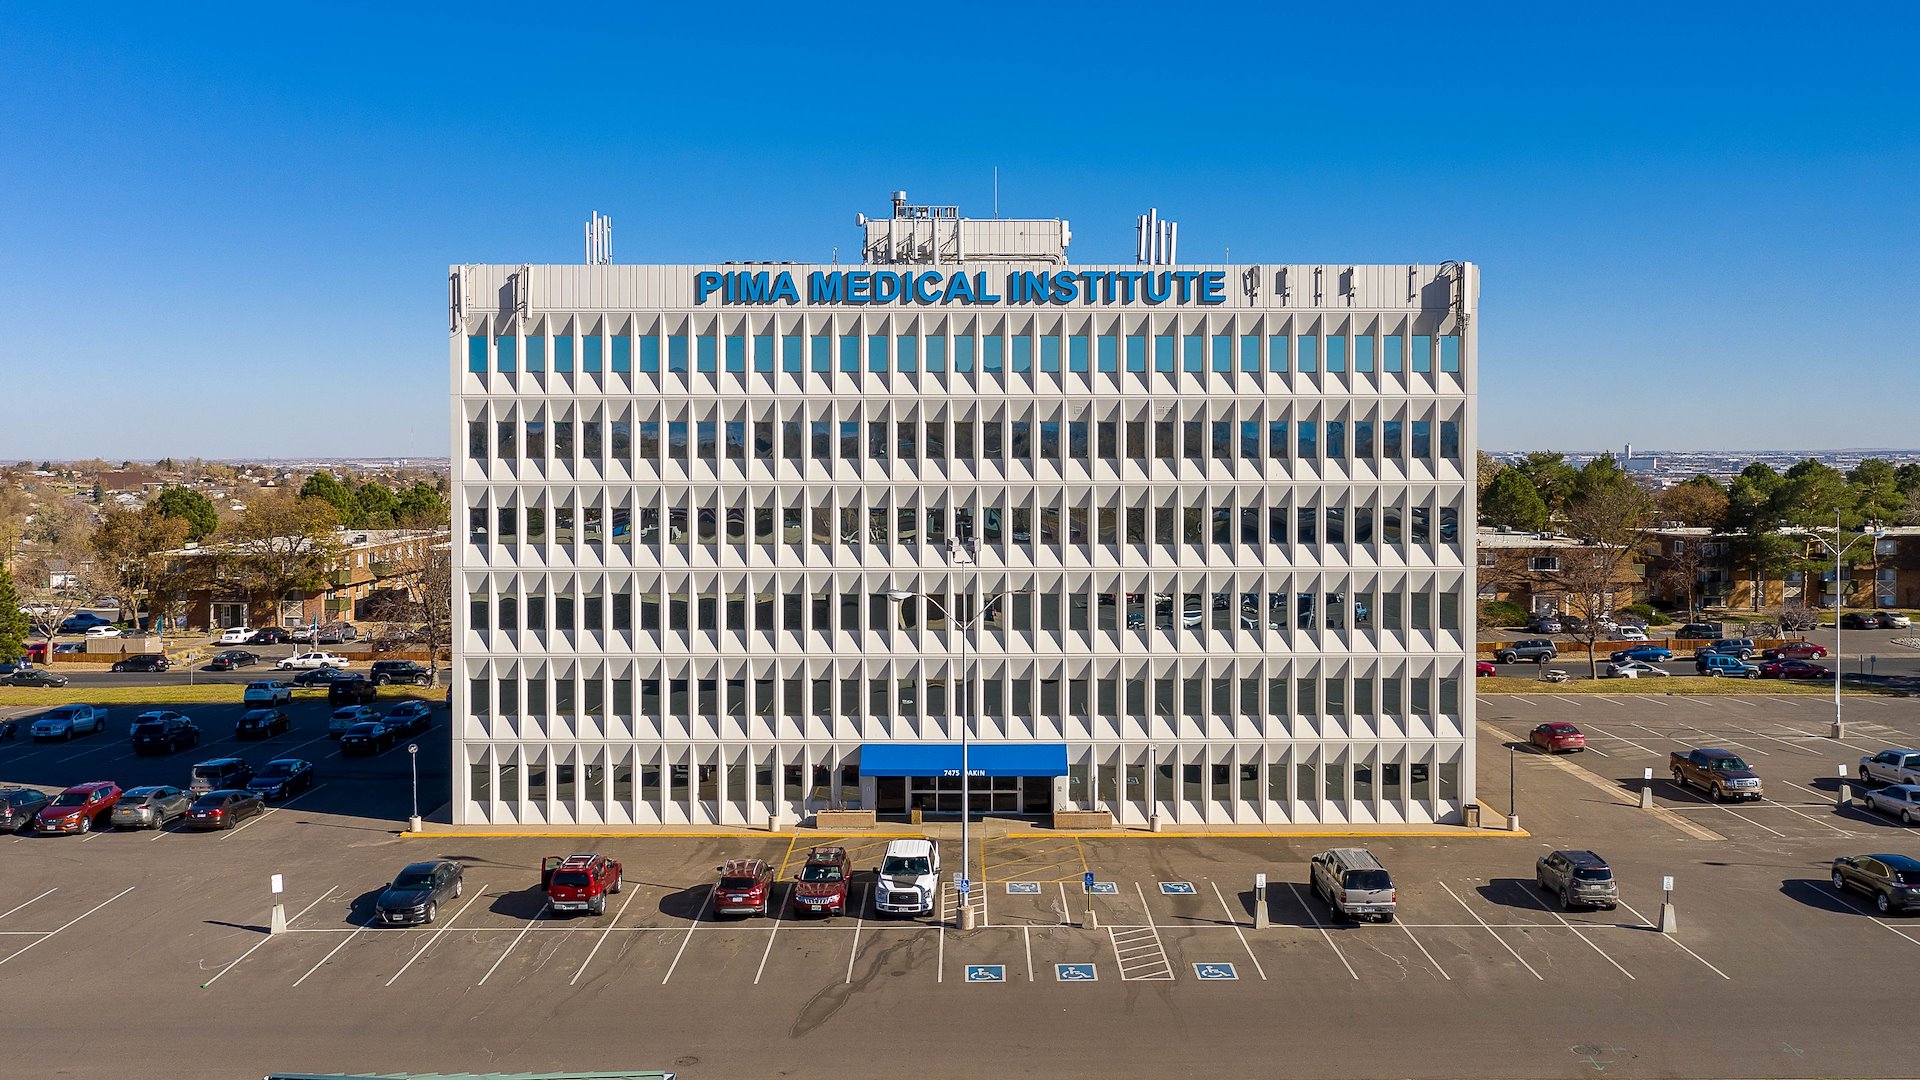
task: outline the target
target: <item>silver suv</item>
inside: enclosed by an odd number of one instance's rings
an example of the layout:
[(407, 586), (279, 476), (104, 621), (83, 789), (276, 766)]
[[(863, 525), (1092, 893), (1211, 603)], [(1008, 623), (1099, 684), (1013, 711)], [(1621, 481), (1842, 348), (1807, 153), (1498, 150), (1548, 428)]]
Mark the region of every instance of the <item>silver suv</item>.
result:
[(1540, 890), (1558, 895), (1563, 908), (1570, 910), (1580, 906), (1615, 908), (1618, 902), (1618, 889), (1612, 871), (1604, 859), (1589, 850), (1556, 850), (1537, 860), (1536, 879)]
[(1336, 848), (1312, 857), (1309, 885), (1339, 916), (1358, 919), (1376, 919), (1382, 922), (1392, 922), (1397, 906), (1397, 893), (1387, 870), (1368, 850), (1360, 848)]

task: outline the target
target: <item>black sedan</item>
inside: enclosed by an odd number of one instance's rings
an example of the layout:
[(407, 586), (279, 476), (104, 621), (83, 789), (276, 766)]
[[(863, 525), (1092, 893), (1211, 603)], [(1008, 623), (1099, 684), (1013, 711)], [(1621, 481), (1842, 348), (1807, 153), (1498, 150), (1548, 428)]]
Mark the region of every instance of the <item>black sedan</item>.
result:
[(250, 644), (261, 645), (285, 644), (292, 641), (288, 631), (280, 627), (264, 627), (255, 631), (254, 635), (250, 640)]
[(312, 789), (314, 782), (314, 767), (311, 762), (301, 759), (274, 759), (266, 763), (247, 785), (248, 789), (266, 800), (284, 799)]
[(243, 820), (265, 813), (265, 803), (261, 796), (251, 791), (235, 790), (216, 790), (200, 796), (188, 810), (185, 819), (188, 826), (195, 829), (235, 829)]
[(385, 719), (388, 724), (396, 733), (397, 737), (404, 737), (426, 731), (431, 727), (432, 717), (431, 706), (425, 702), (416, 700), (401, 703), (393, 707), (388, 713)]
[(68, 681), (65, 676), (42, 668), (17, 668), (0, 678), (0, 683), (10, 686), (59, 688), (66, 686)]
[(378, 754), (392, 747), (399, 737), (399, 733), (382, 721), (369, 721), (356, 724), (343, 734), (340, 741), (341, 754), (345, 756)]
[(110, 670), (115, 673), (128, 672), (165, 672), (171, 668), (171, 661), (162, 654), (140, 654), (112, 664)]
[(37, 790), (26, 788), (0, 788), (0, 828), (9, 831), (25, 831), (31, 828), (31, 824), (39, 810), (51, 801), (51, 796)]
[(291, 718), (281, 709), (256, 709), (245, 712), (235, 724), (235, 738), (240, 739), (265, 738), (288, 732), (291, 727)]
[(1881, 629), (1882, 621), (1878, 614), (1871, 612), (1850, 612), (1844, 614), (1840, 617), (1839, 624), (1842, 629)]
[(294, 688), (327, 689), (331, 683), (344, 677), (361, 678), (358, 672), (346, 672), (340, 669), (329, 667), (322, 667), (303, 671), (289, 681)]
[(257, 664), (261, 658), (256, 654), (245, 650), (224, 650), (214, 656), (207, 665), (207, 671), (229, 671)]
[(460, 896), (463, 890), (462, 867), (458, 862), (442, 860), (410, 864), (403, 868), (376, 900), (376, 918), (380, 924), (403, 926), (421, 925), (433, 922), (439, 904)]

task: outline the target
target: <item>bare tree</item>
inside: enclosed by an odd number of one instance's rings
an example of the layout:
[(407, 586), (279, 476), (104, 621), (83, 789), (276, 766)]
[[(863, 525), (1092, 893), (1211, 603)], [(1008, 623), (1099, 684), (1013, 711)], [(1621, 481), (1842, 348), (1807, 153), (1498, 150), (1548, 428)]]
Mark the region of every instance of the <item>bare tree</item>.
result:
[(429, 652), (430, 686), (437, 680), (439, 661), (444, 650), (450, 657), (453, 601), (450, 542), (445, 534), (433, 534), (416, 542), (411, 552), (395, 560), (395, 571), (390, 578), (395, 587), (381, 594), (371, 607), (373, 617), (388, 624), (388, 630), (394, 641), (425, 644)]
[(1703, 541), (1694, 537), (1675, 539), (1660, 537), (1657, 542), (1670, 548), (1663, 558), (1665, 564), (1655, 580), (1664, 590), (1684, 600), (1684, 611), (1691, 612), (1696, 609), (1699, 592), (1700, 575), (1713, 564), (1703, 554)]
[(1582, 543), (1562, 553), (1559, 576), (1569, 612), (1583, 620), (1582, 638), (1586, 646), (1590, 676), (1597, 677), (1596, 644), (1621, 601), (1617, 594), (1624, 588), (1630, 595), (1635, 579), (1632, 569), (1637, 554), (1645, 548), (1653, 513), (1653, 501), (1647, 492), (1615, 469), (1590, 467), (1584, 471), (1564, 514), (1568, 534)]
[(20, 562), (24, 571), (16, 581), (16, 588), (32, 615), (32, 627), (46, 640), (46, 664), (54, 663), (54, 637), (63, 623), (114, 586), (113, 577), (102, 573), (92, 556), (90, 526), (82, 514), (48, 514), (43, 511), (35, 519), (35, 542)]

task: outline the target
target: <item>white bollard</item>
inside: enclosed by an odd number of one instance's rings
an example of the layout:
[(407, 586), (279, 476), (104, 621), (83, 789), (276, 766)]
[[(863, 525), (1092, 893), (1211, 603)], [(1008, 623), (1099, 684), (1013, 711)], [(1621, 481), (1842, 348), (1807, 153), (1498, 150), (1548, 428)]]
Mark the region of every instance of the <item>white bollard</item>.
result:
[(1663, 879), (1663, 893), (1664, 897), (1660, 912), (1660, 922), (1659, 931), (1664, 934), (1677, 933), (1677, 913), (1672, 901), (1672, 894), (1674, 878), (1666, 875)]
[(1265, 873), (1256, 874), (1254, 892), (1254, 929), (1268, 929), (1270, 919), (1266, 896), (1267, 882)]
[(284, 906), (280, 899), (283, 889), (283, 879), (281, 874), (272, 874), (270, 881), (271, 893), (274, 899), (271, 909), (269, 935), (279, 935), (287, 932), (287, 923)]
[(1640, 792), (1639, 806), (1643, 809), (1653, 809), (1655, 805), (1653, 797), (1652, 787), (1653, 771), (1650, 767), (1643, 770), (1643, 785)]
[(1837, 769), (1839, 778), (1836, 795), (1836, 807), (1846, 807), (1851, 802), (1851, 790), (1848, 779), (1848, 765), (1840, 764)]

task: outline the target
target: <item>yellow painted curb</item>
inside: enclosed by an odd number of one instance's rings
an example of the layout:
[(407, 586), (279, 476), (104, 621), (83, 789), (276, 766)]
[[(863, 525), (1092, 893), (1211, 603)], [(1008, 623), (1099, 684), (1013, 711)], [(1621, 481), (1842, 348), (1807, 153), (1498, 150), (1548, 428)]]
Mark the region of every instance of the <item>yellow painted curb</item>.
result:
[[(1145, 840), (1174, 839), (1456, 838), (1467, 839), (1529, 838), (1533, 835), (1525, 830), (1453, 830), (1341, 830), (1302, 832), (1147, 832), (1134, 830), (1106, 832), (1052, 832), (1019, 833), (985, 837), (989, 840), (1004, 840), (1010, 837), (1086, 840), (1113, 839)], [(398, 832), (401, 839), (503, 839), (526, 838), (565, 839), (661, 839), (716, 838), (779, 840), (783, 835), (792, 839), (805, 835), (792, 830), (773, 832), (741, 830), (729, 831), (567, 832), (522, 831), (450, 832)], [(819, 832), (818, 836), (851, 839), (922, 839), (927, 835), (919, 832), (860, 831), (856, 832)]]
[[(402, 830), (396, 834), (403, 839), (538, 838), (557, 839), (661, 839), (706, 838), (762, 839), (776, 841), (783, 837), (793, 838), (800, 835), (792, 830), (768, 831), (744, 830), (730, 831), (572, 832), (554, 832), (532, 831), (514, 832), (498, 831), (476, 832), (410, 832)], [(861, 831), (843, 833), (827, 832), (817, 833), (823, 837), (850, 838), (921, 839), (922, 833)]]

